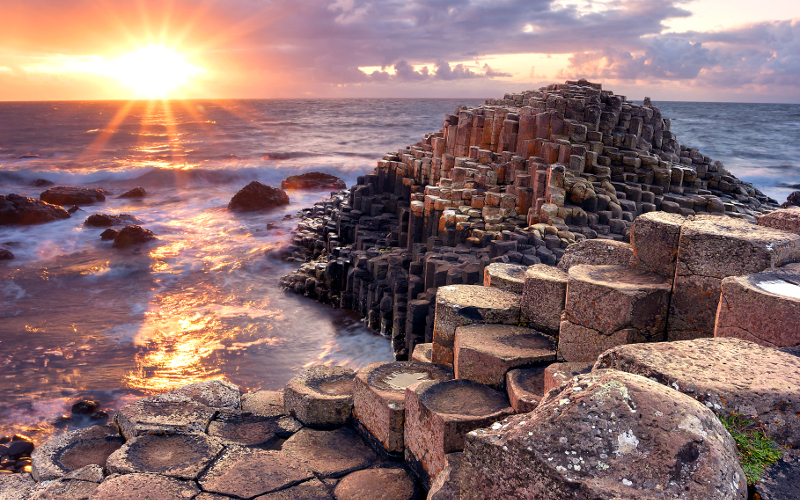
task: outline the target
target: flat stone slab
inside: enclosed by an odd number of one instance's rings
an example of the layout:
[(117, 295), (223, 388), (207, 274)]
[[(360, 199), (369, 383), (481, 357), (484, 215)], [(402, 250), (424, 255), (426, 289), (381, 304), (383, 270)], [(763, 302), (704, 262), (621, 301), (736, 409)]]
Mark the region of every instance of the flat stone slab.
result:
[(730, 338), (717, 338), (686, 341), (621, 346), (605, 352), (597, 361), (595, 369), (612, 368), (648, 377), (696, 399), (722, 417), (734, 412), (742, 414), (750, 420), (761, 422), (768, 435), (781, 445), (800, 446), (800, 359), (789, 354), (742, 340)]
[(764, 346), (778, 348), (800, 346), (800, 273), (790, 272), (781, 272), (780, 268), (776, 273), (768, 271), (747, 276), (729, 277), (722, 280), (721, 295), (716, 317), (714, 337), (733, 337), (757, 343)]
[(276, 441), (280, 432), (280, 425), (277, 417), (265, 417), (248, 413), (243, 413), (237, 410), (221, 410), (214, 420), (209, 423), (208, 434), (226, 445), (258, 446), (267, 447)]
[(735, 443), (714, 413), (692, 398), (643, 377), (612, 370), (605, 370), (573, 378), (561, 393), (551, 392), (532, 413), (513, 416), (487, 428), (474, 430), (467, 435), (461, 471), (461, 498), (465, 500), (492, 498), (624, 499), (641, 500), (685, 498), (689, 499), (742, 500), (747, 498), (746, 480), (738, 461)]
[(561, 314), (564, 310), (568, 279), (567, 273), (555, 267), (542, 264), (537, 264), (528, 268), (525, 275), (521, 304), (521, 321), (527, 324), (531, 327), (550, 334), (558, 334)]
[(516, 294), (521, 294), (523, 289), (525, 274), (527, 266), (515, 264), (497, 263), (490, 263), (484, 270), (484, 278), (483, 285), (486, 287), (493, 287)]
[(633, 222), (631, 229), (631, 245), (633, 249), (633, 256), (630, 264), (636, 268), (657, 273), (672, 279), (674, 278), (681, 227), (688, 220), (682, 215), (659, 211), (641, 214)]
[(787, 208), (774, 211), (757, 217), (757, 224), (760, 226), (768, 227), (798, 234), (800, 234), (800, 207), (791, 206)]
[(241, 395), (241, 412), (260, 416), (269, 417), (281, 416), (286, 414), (283, 399), (283, 391), (277, 391), (260, 390)]
[(177, 434), (204, 433), (217, 410), (196, 402), (187, 395), (166, 393), (161, 395), (143, 398), (134, 402), (124, 405), (119, 411), (116, 418), (122, 434), (126, 440), (145, 434)]
[(107, 468), (110, 473), (128, 474), (133, 473), (155, 473), (180, 479), (195, 480), (211, 461), (215, 459), (223, 449), (222, 445), (215, 439), (203, 434), (173, 434), (171, 435), (146, 435), (135, 438), (127, 442), (109, 457), (107, 463)]
[(343, 427), (332, 431), (318, 430), (306, 428), (296, 433), (283, 444), (282, 450), (285, 454), (302, 462), (319, 477), (339, 477), (346, 474), (369, 467), (378, 458), (372, 450), (351, 427)]
[(413, 500), (417, 494), (416, 486), (410, 475), (403, 468), (378, 468), (364, 470), (352, 473), (341, 480), (334, 490), (335, 500)]
[(68, 432), (50, 439), (35, 449), (31, 455), (32, 476), (38, 481), (44, 481), (58, 478), (89, 465), (94, 464), (104, 467), (109, 456), (123, 445), (124, 441), (115, 425), (105, 425), (86, 428)]
[(48, 483), (47, 486), (39, 485), (40, 490), (36, 492), (29, 498), (32, 500), (85, 500), (90, 498), (99, 485), (98, 483), (78, 480), (69, 480), (59, 479)]
[(183, 481), (155, 474), (147, 473), (145, 474), (129, 474), (109, 476), (104, 482), (99, 485), (92, 495), (91, 500), (187, 500), (193, 498), (201, 492), (193, 481)]
[(353, 380), (356, 374), (353, 370), (339, 366), (324, 366), (320, 365), (311, 367), (291, 379), (284, 389), (284, 403), (286, 412), (296, 418), (305, 425), (325, 428), (345, 425), (351, 417), (353, 404)]
[(554, 389), (561, 390), (573, 377), (591, 372), (595, 362), (565, 362), (563, 363), (555, 363), (550, 365), (544, 369), (543, 378), (543, 389), (545, 394)]
[(237, 385), (221, 380), (210, 380), (202, 382), (189, 384), (169, 392), (186, 396), (198, 403), (213, 408), (240, 409), (240, 391)]
[(556, 345), (553, 339), (533, 329), (507, 325), (471, 325), (457, 328), (455, 339), (455, 375), (457, 379), (466, 379), (488, 385), (500, 390), (505, 389), (506, 371), (515, 368), (552, 362), (556, 360)]
[(405, 414), (405, 389), (410, 385), (421, 381), (442, 380), (449, 380), (453, 378), (452, 370), (446, 366), (428, 363), (406, 362), (381, 362), (371, 364), (358, 370), (355, 377), (354, 410), (355, 423), (365, 436), (370, 436), (386, 453), (397, 455), (403, 453), (403, 441)]
[(438, 382), (431, 381), (421, 382), (406, 389), (405, 400), (406, 412), (405, 435), (405, 459), (426, 487), (447, 467), (446, 454), (463, 450), (465, 434), (471, 430), (489, 425), (514, 413), (505, 394), (486, 385), (471, 381), (458, 379)]
[(760, 500), (787, 500), (800, 498), (800, 450), (794, 449), (788, 449), (783, 451), (783, 456), (779, 461), (767, 469), (759, 482), (755, 484), (754, 489)]
[(534, 410), (538, 405), (546, 392), (544, 389), (544, 377), (545, 367), (538, 367), (534, 368), (524, 368), (512, 369), (506, 373), (506, 389), (509, 402), (516, 413), (526, 413)]
[(557, 265), (558, 269), (564, 272), (568, 272), (573, 267), (577, 265), (605, 265), (628, 266), (633, 256), (633, 249), (631, 245), (627, 243), (612, 240), (598, 239), (588, 239), (572, 244), (568, 247)]
[(333, 500), (333, 497), (328, 487), (323, 483), (317, 479), (313, 479), (290, 488), (258, 497), (257, 500)]
[(422, 343), (415, 345), (412, 355), (412, 361), (426, 363), (432, 363), (431, 355), (432, 357), (432, 343)]
[(455, 329), (460, 326), (479, 323), (488, 324), (518, 324), (520, 319), (520, 296), (497, 288), (472, 285), (452, 285), (438, 288), (436, 298), (435, 323), (434, 321), (432, 362), (453, 367), (454, 354), (453, 350), (455, 334)]
[(306, 481), (314, 477), (304, 464), (280, 451), (271, 451), (236, 447), (226, 449), (222, 455), (200, 479), (199, 483), (204, 491), (243, 498), (251, 498), (287, 488)]

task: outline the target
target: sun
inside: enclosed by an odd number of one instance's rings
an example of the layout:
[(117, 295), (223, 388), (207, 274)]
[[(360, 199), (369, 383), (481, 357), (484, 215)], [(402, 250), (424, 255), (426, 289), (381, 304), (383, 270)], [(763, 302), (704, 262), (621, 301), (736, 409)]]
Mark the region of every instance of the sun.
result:
[(125, 55), (110, 63), (107, 73), (132, 89), (140, 96), (150, 98), (163, 98), (193, 77), (205, 73), (204, 69), (187, 62), (184, 57), (178, 54), (174, 50), (161, 46), (151, 45)]

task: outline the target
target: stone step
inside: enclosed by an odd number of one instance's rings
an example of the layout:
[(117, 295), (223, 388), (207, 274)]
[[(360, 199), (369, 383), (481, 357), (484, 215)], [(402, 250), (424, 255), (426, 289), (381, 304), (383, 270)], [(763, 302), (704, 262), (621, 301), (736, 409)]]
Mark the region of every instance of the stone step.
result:
[(669, 302), (671, 287), (668, 279), (658, 274), (622, 266), (603, 266), (580, 265), (570, 268), (566, 301), (559, 334), (558, 356), (560, 361), (593, 361), (605, 350), (615, 346), (629, 343), (658, 341), (663, 340), (666, 332)]
[(545, 367), (537, 367), (535, 368), (520, 368), (509, 370), (506, 374), (506, 389), (508, 397), (512, 407), (516, 413), (526, 413), (535, 410), (545, 393), (544, 386)]
[(671, 280), (674, 279), (679, 240), (681, 227), (687, 220), (684, 216), (660, 211), (643, 214), (634, 220), (631, 230), (631, 244), (633, 248), (633, 254), (631, 265), (639, 269), (654, 272), (667, 277)]
[(527, 266), (515, 264), (495, 263), (490, 263), (484, 270), (484, 276), (483, 285), (487, 287), (495, 287), (516, 294), (521, 294), (523, 290), (524, 279)]
[(628, 266), (633, 255), (633, 250), (631, 245), (627, 243), (617, 241), (600, 239), (588, 239), (568, 246), (557, 267), (564, 272), (568, 272), (571, 267), (582, 264), (601, 265), (609, 265)]
[(412, 357), (412, 361), (426, 363), (431, 363), (432, 348), (433, 344), (431, 343), (422, 343), (416, 345), (413, 352)]
[(339, 366), (313, 366), (292, 378), (285, 387), (283, 398), (286, 412), (296, 418), (305, 425), (320, 428), (327, 428), (345, 425), (351, 418), (353, 403), (353, 381), (356, 374), (353, 370)]
[(556, 361), (556, 345), (553, 339), (533, 329), (508, 325), (471, 325), (456, 328), (454, 365), (456, 378), (470, 380), (488, 385), (499, 390), (505, 390), (506, 373), (513, 368), (539, 365)]
[(560, 326), (560, 318), (564, 308), (568, 279), (568, 274), (555, 267), (543, 264), (537, 264), (528, 268), (525, 275), (521, 304), (521, 322), (526, 323), (531, 327), (550, 334), (557, 334)]

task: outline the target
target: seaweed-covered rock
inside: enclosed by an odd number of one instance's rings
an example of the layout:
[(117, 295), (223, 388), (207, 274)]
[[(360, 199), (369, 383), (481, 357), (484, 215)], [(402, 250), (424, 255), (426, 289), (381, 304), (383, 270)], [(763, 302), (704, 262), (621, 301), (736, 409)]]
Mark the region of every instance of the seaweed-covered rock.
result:
[(246, 212), (263, 210), (272, 208), (283, 205), (289, 204), (289, 196), (282, 190), (278, 189), (253, 181), (235, 194), (229, 203), (228, 208), (230, 210)]
[(69, 213), (61, 207), (44, 201), (35, 200), (35, 199), (14, 194), (10, 194), (6, 196), (0, 195), (0, 225), (10, 225), (14, 224), (25, 225), (38, 224), (57, 220), (66, 219), (70, 217)]

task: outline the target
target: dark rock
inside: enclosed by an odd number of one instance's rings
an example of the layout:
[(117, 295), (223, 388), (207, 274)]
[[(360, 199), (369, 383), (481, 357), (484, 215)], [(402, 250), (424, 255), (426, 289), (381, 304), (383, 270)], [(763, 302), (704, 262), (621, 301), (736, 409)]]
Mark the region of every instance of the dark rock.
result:
[(229, 203), (228, 208), (230, 210), (241, 211), (245, 212), (262, 210), (277, 207), (277, 206), (289, 204), (289, 197), (284, 191), (253, 181), (236, 193)]
[(754, 487), (755, 492), (754, 499), (765, 500), (787, 500), (800, 498), (800, 450), (794, 449), (787, 449), (780, 460), (765, 471), (760, 481)]
[(787, 197), (787, 201), (781, 205), (783, 208), (787, 208), (790, 206), (800, 206), (800, 191), (794, 191)]
[(119, 230), (111, 229), (107, 229), (101, 233), (101, 240), (114, 240), (120, 231)]
[(14, 194), (10, 194), (6, 196), (0, 195), (0, 225), (6, 225), (15, 224), (26, 225), (43, 223), (57, 220), (66, 219), (70, 217), (69, 213), (61, 207), (45, 202)]
[(105, 195), (103, 191), (99, 189), (93, 189), (62, 186), (58, 186), (47, 190), (40, 195), (40, 199), (49, 203), (62, 206), (69, 205), (81, 205), (92, 204), (98, 202), (105, 201)]
[(15, 459), (22, 457), (27, 457), (31, 454), (34, 449), (33, 442), (20, 440), (21, 441), (13, 441), (8, 445), (8, 449), (7, 454), (10, 458)]
[(80, 208), (76, 205), (74, 205), (66, 211), (70, 214), (72, 214), (80, 210)]
[(142, 244), (150, 241), (156, 239), (152, 232), (137, 225), (130, 225), (125, 227), (115, 236), (114, 240), (113, 247), (118, 248), (123, 248), (138, 244)]
[(35, 180), (30, 183), (31, 186), (36, 187), (45, 187), (52, 186), (54, 183), (48, 180), (39, 178)]
[(346, 189), (346, 184), (339, 178), (330, 174), (319, 172), (308, 172), (300, 175), (290, 176), (281, 183), (281, 189), (330, 189), (339, 190)]
[(140, 222), (137, 218), (129, 214), (110, 215), (104, 214), (93, 214), (85, 220), (84, 225), (94, 227), (109, 227), (119, 225), (128, 225), (135, 224)]
[(90, 414), (96, 410), (98, 406), (97, 402), (89, 400), (79, 400), (72, 405), (71, 409), (71, 413), (76, 414), (81, 414), (86, 415)]
[(0, 249), (0, 261), (3, 260), (11, 260), (15, 258), (14, 254), (13, 253), (6, 249)]
[(146, 192), (143, 187), (139, 186), (128, 191), (118, 196), (120, 198), (142, 198), (146, 196)]

